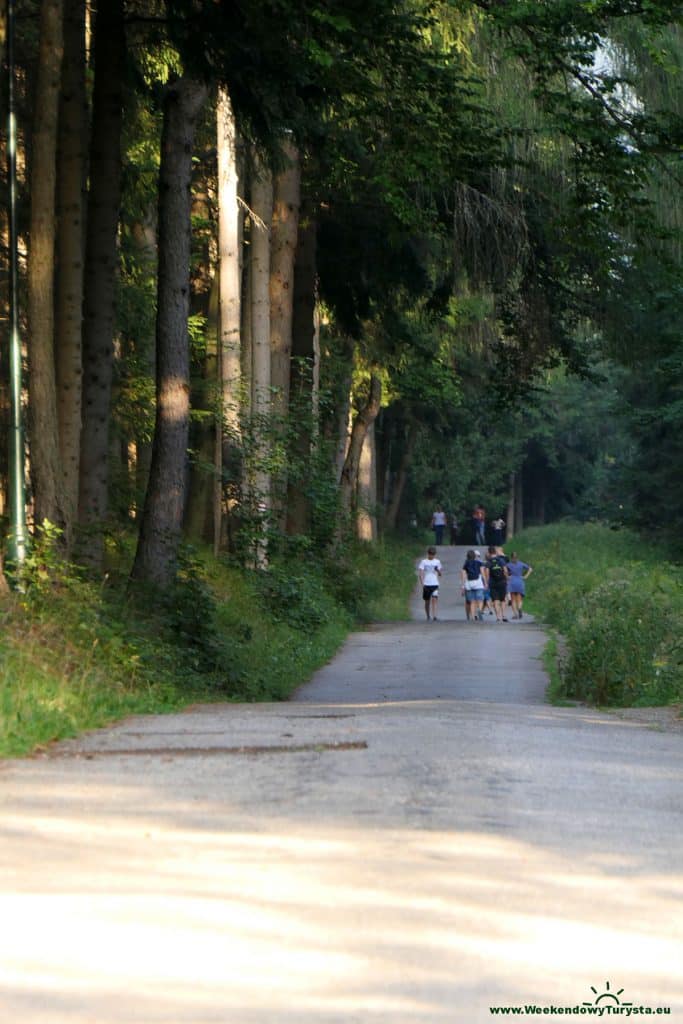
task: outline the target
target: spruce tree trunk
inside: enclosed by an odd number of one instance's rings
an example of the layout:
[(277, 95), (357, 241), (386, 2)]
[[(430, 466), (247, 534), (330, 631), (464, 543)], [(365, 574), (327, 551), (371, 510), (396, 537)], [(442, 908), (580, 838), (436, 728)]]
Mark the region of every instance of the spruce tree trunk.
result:
[[(271, 401), (270, 299), (269, 292), (270, 262), (270, 232), (273, 196), (271, 175), (264, 167), (258, 167), (252, 186), (251, 205), (257, 221), (252, 220), (251, 273), (252, 401), (252, 417), (254, 436), (254, 462), (252, 503), (259, 519), (266, 520), (271, 504), (271, 482), (268, 468)], [(261, 531), (257, 530), (255, 541), (256, 558), (259, 563), (264, 562), (266, 557)]]
[[(113, 348), (115, 288), (118, 259), (116, 240), (120, 205), (121, 183), (122, 84), (123, 78), (124, 46), (123, 0), (110, 0), (98, 7), (95, 26), (95, 80), (93, 96), (92, 133), (89, 165), (90, 187), (88, 199), (84, 287), (82, 420), (79, 483), (79, 525), (86, 528), (102, 523), (108, 515), (109, 465), (109, 434), (114, 352)], [(83, 539), (81, 558), (93, 565), (100, 565), (103, 553), (102, 530), (91, 531)]]
[(515, 530), (518, 534), (524, 529), (524, 517), (523, 513), (524, 503), (523, 474), (521, 467), (516, 475), (515, 484), (515, 513), (514, 518), (515, 526)]
[(377, 501), (377, 467), (375, 421), (369, 424), (361, 450), (359, 465), (357, 499), (357, 516), (356, 525), (357, 535), (360, 540), (369, 541), (375, 541), (378, 535), (376, 511)]
[(300, 163), (298, 151), (290, 140), (282, 146), (287, 165), (276, 177), (274, 183), (271, 246), (270, 289), (271, 381), (273, 392), (273, 411), (280, 420), (287, 416), (289, 405), (290, 371), (292, 344), (294, 288), (300, 199)]
[(516, 523), (515, 519), (516, 505), (516, 472), (511, 472), (509, 478), (509, 495), (506, 520), (506, 543), (510, 541), (514, 536), (516, 532)]
[(206, 87), (191, 78), (182, 77), (166, 89), (159, 180), (159, 256), (157, 310), (157, 408), (150, 477), (133, 570), (133, 578), (166, 587), (174, 580), (187, 488), (187, 456), (189, 413), (189, 343), (187, 327), (190, 293), (191, 211), (192, 157), (196, 122), (206, 99)]
[[(316, 347), (318, 325), (317, 310), (317, 264), (316, 260), (317, 238), (316, 224), (309, 207), (303, 203), (299, 224), (294, 280), (292, 343), (292, 355), (290, 377), (290, 397), (293, 461), (305, 474), (312, 443), (318, 432), (317, 372), (318, 366)], [(310, 516), (310, 504), (306, 497), (302, 479), (293, 479), (290, 473), (287, 503), (287, 532), (291, 534), (304, 534), (308, 531)]]
[[(218, 551), (221, 543), (224, 505), (224, 478), (228, 478), (234, 491), (239, 477), (240, 395), (242, 375), (241, 364), (241, 310), (242, 266), (241, 256), (243, 220), (238, 202), (238, 173), (236, 124), (229, 94), (223, 87), (218, 94), (217, 117), (218, 193), (219, 305), (219, 335), (218, 358), (220, 381), (220, 414), (217, 419), (215, 457), (216, 478), (214, 496), (214, 551)], [(228, 498), (228, 513), (232, 503)]]
[(339, 483), (341, 479), (348, 450), (352, 421), (351, 417), (352, 395), (352, 377), (350, 376), (343, 381), (343, 399), (338, 403), (336, 415), (336, 437), (335, 460), (335, 478)]
[(376, 375), (372, 373), (367, 400), (354, 418), (347, 453), (341, 473), (340, 486), (340, 500), (342, 512), (342, 519), (348, 520), (352, 513), (357, 485), (360, 461), (363, 444), (369, 427), (374, 421), (379, 413), (381, 402), (381, 381)]
[(397, 526), (401, 503), (409, 470), (414, 454), (418, 433), (418, 427), (416, 422), (411, 420), (401, 459), (399, 469), (395, 480), (390, 502), (386, 515), (386, 524), (388, 529), (395, 530)]
[(64, 51), (61, 99), (59, 115), (59, 154), (57, 204), (59, 229), (57, 254), (58, 260), (57, 294), (56, 355), (60, 458), (69, 536), (77, 518), (81, 419), (82, 368), (81, 338), (82, 334), (84, 227), (86, 164), (87, 112), (85, 85), (85, 0), (66, 0), (64, 23)]
[(54, 274), (56, 164), (59, 96), (63, 41), (63, 10), (61, 0), (43, 0), (41, 7), (39, 56), (34, 111), (30, 188), (31, 201), (28, 276), (29, 438), (36, 524), (40, 525), (46, 519), (65, 530), (67, 522), (59, 458), (57, 400), (54, 347)]
[[(157, 262), (157, 240), (156, 211), (149, 210), (144, 220), (135, 222), (131, 227), (131, 236), (140, 263), (151, 277), (156, 278)], [(135, 511), (136, 519), (140, 516), (148, 483), (152, 448), (151, 440), (146, 431), (141, 431), (135, 439), (136, 452), (135, 473)], [(144, 374), (153, 382), (156, 377), (156, 353), (154, 339), (145, 338), (135, 339), (135, 347)]]

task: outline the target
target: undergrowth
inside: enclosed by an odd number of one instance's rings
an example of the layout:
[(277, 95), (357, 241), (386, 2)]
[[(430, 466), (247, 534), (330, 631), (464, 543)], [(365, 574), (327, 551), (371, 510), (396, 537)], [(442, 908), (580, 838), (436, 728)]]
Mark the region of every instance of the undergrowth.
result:
[(641, 539), (634, 533), (593, 524), (578, 525), (561, 524), (528, 530), (516, 537), (514, 545), (521, 557), (535, 568), (528, 585), (529, 609), (560, 633), (563, 643), (559, 682), (552, 687), (555, 699), (576, 699), (599, 705), (630, 706), (658, 705), (683, 702), (683, 566), (670, 556), (668, 548)]
[(268, 572), (248, 571), (204, 551), (183, 553), (177, 585), (163, 594), (148, 589), (127, 587), (127, 564), (115, 565), (105, 581), (97, 585), (61, 562), (54, 553), (54, 538), (48, 534), (34, 547), (26, 570), (24, 590), (0, 599), (0, 756), (23, 755), (52, 741), (106, 724), (128, 714), (166, 712), (200, 701), (256, 701), (284, 699), (334, 654), (354, 624), (380, 618), (406, 618), (408, 597), (414, 579), (413, 547), (393, 542), (351, 545), (333, 559), (308, 551), (274, 561)]

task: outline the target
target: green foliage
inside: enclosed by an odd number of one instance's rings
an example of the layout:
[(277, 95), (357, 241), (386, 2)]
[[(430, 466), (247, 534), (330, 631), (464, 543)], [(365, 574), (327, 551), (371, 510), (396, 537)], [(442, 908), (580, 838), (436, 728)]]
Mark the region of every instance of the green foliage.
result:
[(562, 658), (562, 682), (555, 695), (603, 705), (629, 706), (663, 704), (683, 701), (683, 569), (668, 548), (643, 540), (625, 529), (613, 530), (593, 523), (580, 526), (562, 525), (529, 530), (515, 538), (515, 547), (534, 570), (528, 586), (530, 608), (560, 633), (567, 651)]
[[(177, 585), (166, 593), (125, 588), (125, 571), (111, 576), (100, 587), (82, 578), (60, 558), (55, 535), (48, 529), (34, 547), (25, 577), (25, 592), (0, 601), (0, 755), (15, 756), (86, 729), (97, 728), (126, 714), (167, 712), (201, 700), (283, 700), (333, 655), (353, 625), (354, 617), (339, 601), (338, 565), (309, 549), (275, 565), (269, 572), (252, 573), (202, 552), (184, 550)], [(408, 596), (413, 583), (412, 549), (387, 540), (380, 545), (361, 545), (338, 556), (355, 588), (349, 602), (361, 618), (405, 616)]]

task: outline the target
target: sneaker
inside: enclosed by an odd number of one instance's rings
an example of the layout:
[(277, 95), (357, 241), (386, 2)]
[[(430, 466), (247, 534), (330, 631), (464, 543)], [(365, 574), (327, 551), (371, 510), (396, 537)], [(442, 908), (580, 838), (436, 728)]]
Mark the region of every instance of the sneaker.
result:
[(520, 610), (518, 617), (520, 619), (522, 619), (523, 615), (523, 612)]
[(499, 621), (506, 623), (508, 622), (508, 619), (504, 617)]

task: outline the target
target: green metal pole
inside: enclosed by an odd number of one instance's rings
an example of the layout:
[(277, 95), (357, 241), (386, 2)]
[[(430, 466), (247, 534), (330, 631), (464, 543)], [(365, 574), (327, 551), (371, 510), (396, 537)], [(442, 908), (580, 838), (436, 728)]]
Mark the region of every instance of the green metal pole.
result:
[(10, 532), (8, 550), (8, 562), (19, 568), (25, 560), (27, 547), (24, 438), (22, 408), (22, 359), (18, 309), (18, 257), (16, 213), (16, 140), (14, 31), (15, 25), (15, 0), (8, 0), (7, 15), (8, 126), (7, 139), (7, 159), (9, 203), (9, 342), (10, 406), (9, 468), (9, 506)]

